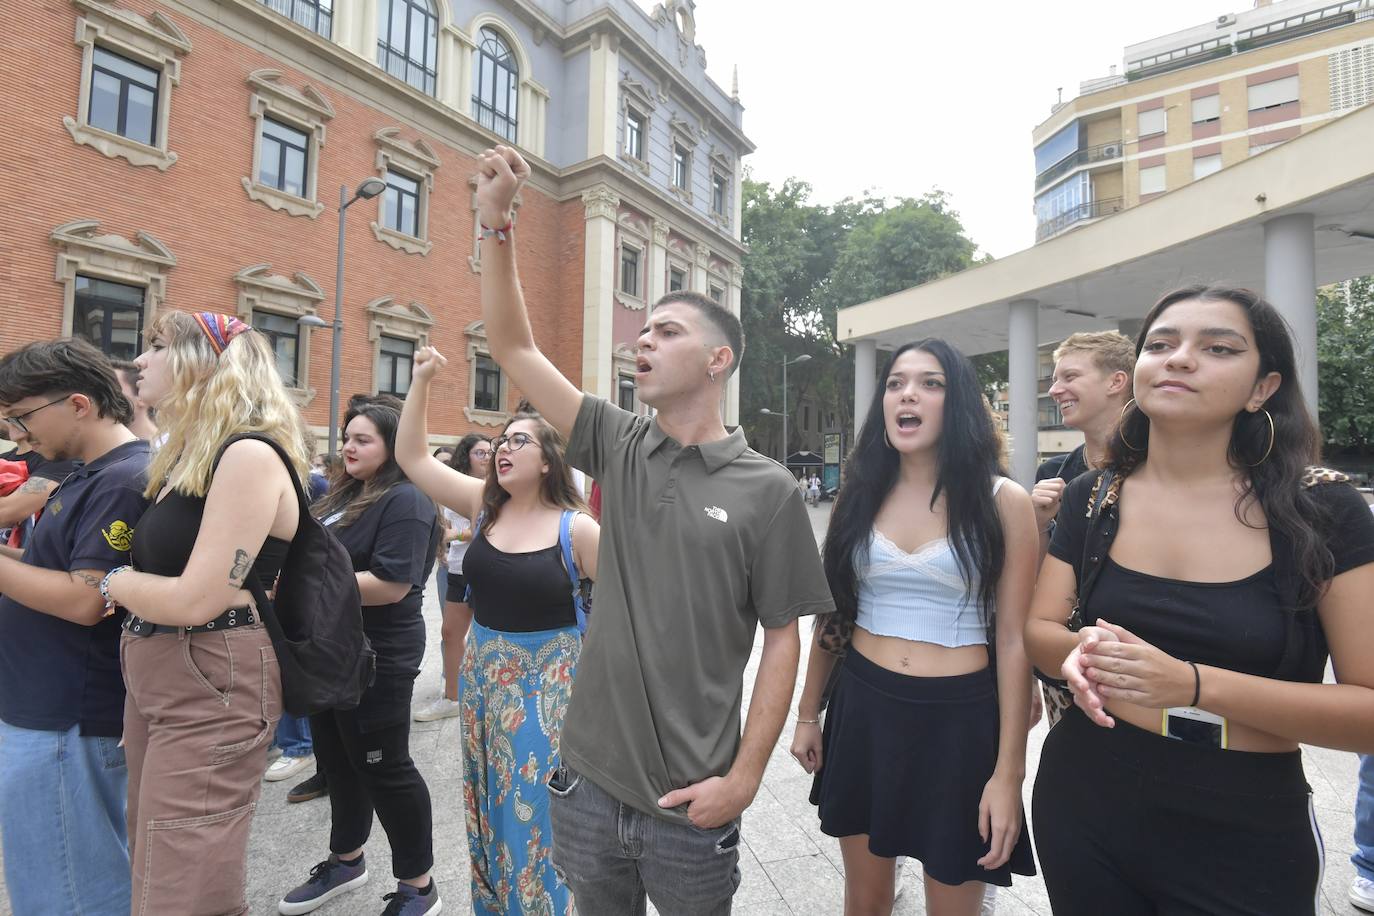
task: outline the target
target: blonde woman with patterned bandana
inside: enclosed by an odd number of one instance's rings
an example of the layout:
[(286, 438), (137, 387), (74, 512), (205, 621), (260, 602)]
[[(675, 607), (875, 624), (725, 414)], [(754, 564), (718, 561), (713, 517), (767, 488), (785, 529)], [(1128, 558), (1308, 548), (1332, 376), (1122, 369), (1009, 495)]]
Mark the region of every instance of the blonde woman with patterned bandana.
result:
[(193, 913), (246, 914), (247, 844), (273, 730), (281, 711), (280, 675), (272, 644), (243, 584), (251, 574), (271, 588), (298, 526), (298, 502), (287, 467), (268, 440), (282, 447), (302, 479), (309, 469), (303, 424), (276, 371), (274, 355), (266, 341), (238, 319), (219, 314), (165, 312), (148, 331), (149, 349), (138, 358), (138, 397), (157, 408), (167, 437), (152, 462), (146, 494), (154, 502), (133, 532), (132, 566), (113, 569), (102, 583), (108, 601), (128, 609), (120, 658), (128, 691), (123, 725), (129, 775), (127, 815), (132, 864), (132, 914)]

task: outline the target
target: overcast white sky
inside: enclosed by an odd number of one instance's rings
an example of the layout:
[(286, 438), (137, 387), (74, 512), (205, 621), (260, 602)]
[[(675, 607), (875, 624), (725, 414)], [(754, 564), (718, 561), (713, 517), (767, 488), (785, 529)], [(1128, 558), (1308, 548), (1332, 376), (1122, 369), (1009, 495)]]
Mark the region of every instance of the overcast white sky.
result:
[[(1034, 236), (1031, 128), (1048, 117), (1060, 86), (1066, 100), (1076, 96), (1080, 80), (1107, 75), (1110, 65), (1121, 66), (1124, 45), (1150, 39), (1249, 8), (1254, 0), (1152, 0), (1148, 3), (1093, 0), (938, 2), (934, 0), (795, 0), (696, 0), (697, 40), (706, 50), (709, 75), (728, 91), (733, 66), (738, 64), (746, 132), (759, 149), (745, 160), (757, 177), (776, 183), (794, 175), (812, 183), (815, 202), (828, 203), (869, 190), (889, 196), (918, 196), (936, 186), (948, 193), (972, 239), (986, 252), (1001, 258), (1031, 245)], [(638, 0), (650, 10), (654, 0)]]

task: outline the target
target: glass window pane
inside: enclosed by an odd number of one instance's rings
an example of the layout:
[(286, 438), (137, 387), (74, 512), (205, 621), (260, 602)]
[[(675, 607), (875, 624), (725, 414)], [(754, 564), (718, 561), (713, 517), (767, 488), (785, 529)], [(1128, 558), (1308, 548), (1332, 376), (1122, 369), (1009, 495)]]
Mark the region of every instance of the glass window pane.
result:
[(74, 299), (73, 335), (87, 340), (113, 358), (131, 360), (141, 352), (144, 291), (142, 287), (78, 275)]
[(388, 187), (385, 193), (383, 210), (384, 214), (384, 224), (388, 229), (399, 230), (399, 193), (392, 187)]
[(418, 228), (416, 198), (408, 194), (402, 194), (400, 200), (401, 209), (400, 220), (401, 231), (413, 236), (418, 236)]
[(120, 83), (117, 78), (108, 74), (97, 71), (93, 73), (88, 122), (92, 126), (114, 133), (118, 132), (118, 118)]
[(121, 77), (150, 89), (156, 89), (158, 82), (159, 71), (99, 47), (94, 48), (93, 62), (97, 66), (112, 71)]
[(303, 149), (308, 146), (308, 136), (305, 132), (270, 118), (263, 118), (263, 136), (270, 136), (284, 141), (289, 144)]
[(285, 173), (282, 177), (283, 183), (280, 189), (300, 197), (305, 197), (305, 172), (306, 158), (303, 152), (294, 148), (287, 148), (286, 153)]
[(280, 190), (283, 186), (283, 179), (280, 172), (281, 146), (276, 140), (264, 136), (260, 156), (259, 183)]
[(409, 33), (407, 41), (407, 52), (411, 60), (423, 64), (425, 59), (424, 55), (426, 28), (426, 18), (417, 11), (412, 10), (409, 23)]
[(129, 84), (127, 88), (128, 94), (126, 105), (126, 112), (124, 136), (149, 145), (153, 144), (155, 136), (155, 94), (139, 85)]
[(408, 6), (405, 0), (390, 0), (391, 8), (391, 16), (390, 31), (388, 37), (389, 44), (398, 51), (404, 53), (407, 34), (407, 16)]

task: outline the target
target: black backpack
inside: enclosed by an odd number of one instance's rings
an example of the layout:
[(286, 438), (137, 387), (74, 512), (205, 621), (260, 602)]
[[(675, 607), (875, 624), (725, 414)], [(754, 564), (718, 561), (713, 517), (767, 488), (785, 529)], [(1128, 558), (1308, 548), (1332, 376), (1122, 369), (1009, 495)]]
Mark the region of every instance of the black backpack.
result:
[(289, 472), (298, 500), (299, 524), (279, 574), (273, 598), (269, 598), (252, 569), (244, 581), (267, 628), (279, 662), (285, 711), (298, 716), (356, 707), (375, 676), (376, 655), (364, 633), (360, 595), (352, 562), (345, 548), (310, 512), (309, 501), (287, 453), (276, 441), (258, 434), (243, 434), (227, 439), (220, 452), (239, 439), (252, 438), (266, 442), (278, 453)]

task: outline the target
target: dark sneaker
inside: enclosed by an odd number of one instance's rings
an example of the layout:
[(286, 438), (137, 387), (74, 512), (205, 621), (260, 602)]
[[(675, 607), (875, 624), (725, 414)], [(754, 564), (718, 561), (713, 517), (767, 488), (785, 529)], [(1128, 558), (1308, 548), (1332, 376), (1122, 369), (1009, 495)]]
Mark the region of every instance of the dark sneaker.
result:
[(291, 803), (298, 803), (308, 801), (328, 794), (328, 787), (323, 772), (318, 770), (308, 779), (292, 788), (287, 795), (287, 801)]
[(423, 892), (403, 882), (398, 883), (397, 891), (384, 896), (384, 900), (389, 901), (381, 916), (436, 916), (442, 911), (442, 904), (435, 882), (431, 879), (429, 887)]
[(341, 862), (337, 856), (331, 853), (328, 858), (311, 869), (309, 880), (291, 891), (279, 902), (278, 911), (285, 916), (299, 916), (313, 911), (332, 899), (365, 884), (368, 879), (364, 856), (360, 856), (354, 863)]

